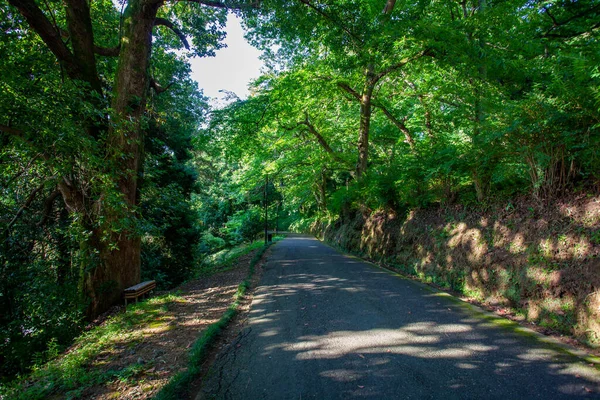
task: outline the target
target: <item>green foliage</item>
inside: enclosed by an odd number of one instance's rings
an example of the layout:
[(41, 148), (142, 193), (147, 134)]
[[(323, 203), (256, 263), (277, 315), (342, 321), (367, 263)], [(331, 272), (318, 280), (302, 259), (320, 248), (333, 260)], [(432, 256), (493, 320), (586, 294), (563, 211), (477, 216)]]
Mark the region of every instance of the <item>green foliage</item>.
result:
[[(153, 80), (171, 83), (169, 90), (160, 94), (151, 91), (141, 126), (145, 143), (129, 140), (127, 146), (144, 145), (143, 169), (138, 178), (139, 203), (128, 204), (121, 186), (126, 173), (120, 167), (134, 155), (118, 148), (107, 137), (117, 118), (110, 106), (113, 95), (118, 93), (115, 75), (118, 68), (118, 57), (96, 56), (96, 67), (101, 85), (100, 92), (92, 90), (89, 82), (69, 78), (65, 68), (16, 8), (4, 2), (0, 7), (2, 34), (0, 38), (0, 260), (0, 375), (3, 381), (27, 372), (32, 366), (50, 358), (58, 348), (66, 348), (84, 325), (89, 304), (89, 275), (106, 255), (128, 250), (125, 244), (117, 245), (115, 238), (134, 237), (142, 239), (142, 277), (158, 280), (160, 287), (169, 287), (191, 277), (196, 264), (196, 247), (200, 234), (190, 198), (196, 190), (196, 172), (191, 165), (191, 139), (205, 115), (206, 102), (190, 77), (190, 69), (185, 59), (171, 50), (181, 47), (180, 40), (165, 28), (155, 28), (151, 65)], [(193, 40), (195, 54), (206, 55), (220, 47), (225, 12), (194, 5), (187, 8), (178, 6), (161, 9), (163, 16), (181, 15), (180, 21), (199, 24), (185, 28), (187, 34), (203, 36)], [(114, 2), (100, 0), (89, 4), (95, 45), (109, 48), (117, 45), (121, 36), (122, 17)], [(42, 12), (67, 34), (66, 3), (46, 2)], [(110, 280), (96, 284), (100, 297), (117, 285)], [(70, 51), (73, 40), (62, 37)]]
[[(158, 280), (160, 287), (171, 287), (191, 277), (204, 256), (203, 270), (211, 270), (213, 260), (234, 251), (226, 247), (255, 239), (264, 228), (265, 208), (268, 228), (307, 230), (318, 220), (354, 219), (362, 209), (391, 209), (399, 216), (414, 208), (494, 203), (490, 199), (528, 193), (542, 201), (575, 188), (595, 187), (600, 179), (600, 52), (597, 23), (600, 16), (595, 0), (530, 2), (526, 0), (443, 2), (397, 0), (393, 9), (383, 11), (384, 2), (372, 0), (338, 0), (326, 2), (287, 2), (264, 0), (259, 8), (240, 10), (252, 42), (263, 50), (270, 70), (255, 82), (252, 96), (208, 113), (208, 104), (190, 77), (186, 55), (210, 55), (221, 46), (226, 10), (185, 2), (162, 5), (157, 17), (170, 19), (193, 44), (187, 53), (177, 34), (163, 25), (154, 28), (150, 72), (154, 82), (170, 83), (167, 91), (151, 89), (141, 119), (121, 118), (110, 106), (120, 89), (115, 77), (120, 65), (117, 58), (97, 56), (98, 88), (84, 79), (69, 79), (64, 66), (14, 7), (0, 4), (0, 76), (0, 375), (22, 374), (68, 345), (83, 325), (83, 314), (90, 303), (83, 295), (91, 272), (111, 254), (128, 251), (118, 245), (119, 238), (141, 238), (143, 278)], [(94, 44), (103, 47), (117, 46), (121, 33), (121, 13), (110, 0), (90, 2)], [(123, 184), (132, 172), (121, 167), (138, 156), (143, 161), (133, 175), (137, 200), (130, 202)], [(57, 26), (66, 27), (66, 5), (51, 1), (43, 9)], [(460, 275), (444, 277), (442, 284), (460, 289), (465, 279)], [(111, 131), (140, 133), (138, 141), (110, 135)], [(131, 109), (138, 109), (144, 99), (138, 93), (129, 100)], [(126, 13), (134, 12), (136, 2), (130, 1)], [(364, 172), (357, 167), (362, 156), (366, 162)], [(99, 281), (98, 290), (115, 284)], [(518, 292), (506, 294), (516, 303)], [(72, 38), (63, 41), (70, 50)]]
[(230, 217), (223, 230), (225, 235), (230, 243), (238, 243), (244, 241), (254, 241), (261, 229), (264, 229), (264, 221), (262, 217), (261, 209), (257, 207), (252, 207), (245, 211), (240, 211)]
[(176, 115), (176, 110), (185, 107), (182, 100), (185, 95), (187, 107), (194, 106), (198, 112), (204, 105), (193, 83), (184, 75), (185, 79), (182, 83), (178, 93), (173, 93), (169, 103), (158, 99), (153, 108), (154, 118), (150, 120), (146, 140), (145, 172), (142, 187), (141, 210), (144, 221), (142, 241), (143, 279), (156, 280), (159, 287), (169, 288), (191, 277), (195, 267), (196, 255), (195, 249), (200, 237), (196, 213), (193, 209), (191, 198), (197, 189), (196, 183), (197, 175), (189, 164), (192, 156), (189, 150), (191, 146), (191, 137), (195, 129), (196, 118), (189, 115)]
[[(245, 160), (243, 166), (234, 167), (239, 180), (253, 182), (268, 169), (282, 181), (281, 192), (288, 215), (305, 217), (351, 215), (360, 208), (389, 208), (401, 213), (410, 208), (460, 202), (465, 204), (486, 203), (490, 197), (509, 197), (528, 192), (542, 200), (578, 186), (592, 186), (599, 178), (600, 117), (598, 103), (598, 41), (594, 20), (599, 14), (592, 2), (570, 3), (555, 1), (539, 4), (524, 1), (487, 2), (484, 8), (477, 2), (449, 3), (397, 1), (390, 15), (384, 15), (381, 2), (340, 0), (321, 4), (268, 2), (258, 10), (248, 11), (245, 22), (255, 43), (265, 51), (273, 69), (258, 80), (252, 98), (235, 102), (215, 114), (207, 131), (213, 136), (205, 144), (218, 146), (225, 159)], [(359, 125), (366, 115), (360, 109), (361, 90), (369, 79), (364, 70), (379, 74), (371, 101), (367, 174), (357, 180), (354, 171), (358, 154)]]
[(222, 250), (206, 256), (203, 260), (198, 271), (200, 275), (209, 275), (219, 271), (223, 271), (231, 268), (235, 266), (235, 263), (238, 258), (260, 248), (264, 243), (264, 241), (260, 240), (247, 244), (242, 244)]
[(202, 253), (213, 253), (218, 251), (222, 249), (226, 246), (226, 242), (223, 238), (213, 236), (210, 232), (205, 232), (202, 237), (199, 246), (199, 251)]

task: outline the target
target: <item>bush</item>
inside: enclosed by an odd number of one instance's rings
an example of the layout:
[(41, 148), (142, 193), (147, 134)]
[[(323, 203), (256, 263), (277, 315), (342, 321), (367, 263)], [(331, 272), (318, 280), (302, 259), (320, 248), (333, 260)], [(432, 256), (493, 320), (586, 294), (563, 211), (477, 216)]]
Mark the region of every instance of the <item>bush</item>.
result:
[(212, 253), (220, 250), (226, 247), (226, 243), (224, 239), (217, 237), (213, 235), (209, 232), (205, 232), (201, 238), (199, 245), (199, 253)]
[(224, 231), (226, 237), (233, 244), (245, 241), (254, 241), (257, 237), (259, 233), (263, 228), (263, 221), (260, 208), (256, 207), (253, 207), (243, 211), (239, 211), (229, 218), (229, 219), (225, 226)]

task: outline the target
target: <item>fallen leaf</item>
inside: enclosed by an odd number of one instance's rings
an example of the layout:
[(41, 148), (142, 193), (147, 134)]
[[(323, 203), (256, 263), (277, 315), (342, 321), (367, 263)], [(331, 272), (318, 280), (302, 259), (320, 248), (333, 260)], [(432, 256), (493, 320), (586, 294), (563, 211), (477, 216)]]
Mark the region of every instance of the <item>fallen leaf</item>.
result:
[(365, 358), (362, 354), (358, 354), (359, 357), (364, 359)]
[(362, 385), (358, 385), (358, 388), (362, 388), (361, 389), (365, 387)]
[(584, 390), (588, 393), (592, 393), (592, 390), (587, 387), (584, 387)]
[(303, 310), (307, 307), (301, 307), (301, 310)]

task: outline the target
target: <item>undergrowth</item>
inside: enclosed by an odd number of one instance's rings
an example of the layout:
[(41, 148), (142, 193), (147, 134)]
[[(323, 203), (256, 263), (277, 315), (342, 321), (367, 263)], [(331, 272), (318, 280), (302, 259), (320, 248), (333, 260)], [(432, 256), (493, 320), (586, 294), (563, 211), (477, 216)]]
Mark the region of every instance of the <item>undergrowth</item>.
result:
[(264, 245), (262, 241), (255, 241), (247, 245), (242, 245), (227, 249), (224, 249), (218, 252), (208, 256), (202, 261), (197, 273), (197, 278), (218, 272), (226, 271), (234, 267), (235, 262), (241, 257), (255, 250), (259, 249)]
[(80, 397), (86, 388), (115, 380), (129, 379), (141, 371), (141, 366), (137, 364), (130, 365), (119, 370), (110, 369), (106, 370), (94, 363), (100, 355), (108, 355), (117, 352), (122, 343), (136, 343), (143, 339), (143, 334), (139, 328), (162, 319), (166, 315), (170, 304), (183, 300), (178, 293), (169, 293), (129, 306), (127, 312), (113, 315), (104, 323), (82, 334), (67, 352), (42, 366), (37, 368), (27, 376), (18, 378), (11, 383), (0, 389), (0, 398), (25, 400), (44, 399), (54, 394), (62, 394), (68, 399)]
[[(31, 400), (44, 399), (57, 395), (67, 399), (80, 398), (87, 388), (118, 380), (127, 381), (133, 379), (144, 370), (144, 364), (134, 363), (118, 370), (102, 368), (98, 363), (98, 358), (107, 358), (110, 362), (110, 355), (117, 352), (124, 346), (132, 346), (143, 340), (142, 328), (148, 327), (161, 321), (166, 317), (170, 305), (184, 300), (178, 291), (154, 297), (128, 306), (127, 312), (115, 314), (107, 319), (103, 324), (93, 328), (79, 336), (71, 348), (64, 355), (53, 354), (53, 359), (45, 364), (37, 367), (28, 375), (17, 378), (11, 382), (0, 387), (0, 399)], [(196, 375), (210, 345), (229, 322), (235, 316), (241, 300), (249, 287), (254, 268), (267, 248), (261, 240), (247, 245), (222, 251), (207, 259), (201, 271), (201, 275), (224, 271), (233, 267), (236, 260), (254, 250), (258, 250), (251, 261), (249, 275), (239, 286), (233, 302), (218, 322), (209, 326), (195, 343), (190, 352), (190, 367), (185, 371), (175, 375), (156, 397), (160, 399), (178, 399), (185, 387)]]

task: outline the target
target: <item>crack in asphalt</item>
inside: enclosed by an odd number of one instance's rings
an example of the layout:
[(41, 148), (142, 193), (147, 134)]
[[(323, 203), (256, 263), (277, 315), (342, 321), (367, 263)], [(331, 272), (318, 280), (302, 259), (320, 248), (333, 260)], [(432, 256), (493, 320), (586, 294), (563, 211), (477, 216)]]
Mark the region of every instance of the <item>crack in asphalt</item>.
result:
[[(232, 354), (232, 359), (230, 356), (230, 360), (229, 364), (235, 365), (237, 359), (238, 353), (242, 346), (241, 342), (249, 336), (252, 331), (252, 327), (247, 327), (237, 336), (236, 340), (232, 343), (233, 351), (228, 353)], [(220, 375), (219, 388), (220, 388), (219, 392), (224, 389), (224, 397), (227, 399), (231, 388), (237, 380), (239, 376), (241, 370), (237, 369), (235, 374), (228, 384), (223, 388), (222, 381), (224, 365), (220, 367), (221, 372)]]

